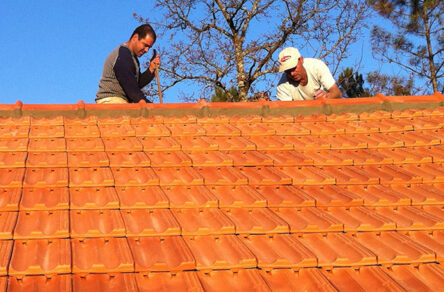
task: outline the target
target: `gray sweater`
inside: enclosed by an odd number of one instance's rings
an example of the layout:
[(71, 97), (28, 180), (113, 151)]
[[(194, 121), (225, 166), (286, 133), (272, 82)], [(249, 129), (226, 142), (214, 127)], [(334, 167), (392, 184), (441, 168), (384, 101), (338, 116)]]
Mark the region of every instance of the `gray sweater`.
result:
[(120, 97), (126, 100), (130, 103), (136, 103), (141, 100), (144, 100), (150, 102), (145, 96), (141, 90), (145, 86), (153, 79), (154, 74), (147, 70), (143, 73), (140, 72), (140, 65), (137, 57), (125, 44), (121, 44), (110, 53), (106, 59), (105, 62), (102, 75), (99, 84), (99, 89), (96, 95), (96, 101), (106, 97)]

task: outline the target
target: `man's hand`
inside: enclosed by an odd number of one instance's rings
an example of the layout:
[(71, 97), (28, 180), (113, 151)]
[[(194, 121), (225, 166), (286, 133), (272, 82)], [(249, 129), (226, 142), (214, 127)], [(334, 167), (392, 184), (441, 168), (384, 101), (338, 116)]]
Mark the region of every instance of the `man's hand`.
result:
[(155, 49), (154, 48), (154, 53), (152, 59), (150, 60), (150, 64), (149, 68), (150, 72), (154, 73), (154, 71), (158, 69), (160, 66), (160, 57), (157, 53)]
[(315, 92), (315, 99), (332, 99), (341, 98), (342, 94), (340, 90), (336, 84), (334, 84), (328, 91), (328, 92), (325, 91), (320, 89)]
[(326, 91), (320, 89), (316, 91), (315, 94), (315, 99), (320, 99), (324, 98), (323, 99), (327, 98), (327, 94), (328, 95)]

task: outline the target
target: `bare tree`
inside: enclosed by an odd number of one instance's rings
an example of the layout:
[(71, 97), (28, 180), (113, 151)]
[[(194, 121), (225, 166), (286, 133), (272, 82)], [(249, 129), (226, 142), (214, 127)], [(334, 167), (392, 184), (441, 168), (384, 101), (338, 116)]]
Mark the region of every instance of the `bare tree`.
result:
[(414, 81), (412, 76), (406, 78), (402, 76), (394, 76), (382, 73), (376, 69), (375, 71), (369, 72), (367, 75), (366, 81), (367, 81), (369, 88), (365, 88), (369, 96), (374, 96), (379, 93), (381, 93), (390, 96), (401, 96), (418, 94), (420, 89), (415, 87), (414, 86)]
[(312, 57), (324, 58), (335, 73), (341, 61), (349, 56), (348, 48), (356, 39), (367, 17), (368, 9), (364, 0), (338, 0), (334, 1), (324, 0), (155, 0), (155, 12), (151, 12), (150, 17), (146, 19), (139, 15), (135, 16), (142, 22), (148, 21), (160, 29), (166, 44), (162, 51), (162, 79), (165, 90), (182, 82), (193, 81), (193, 86), (199, 85), (200, 95), (192, 98), (209, 98), (217, 87), (226, 92), (234, 86), (238, 89), (240, 100), (246, 101), (248, 93), (254, 91), (254, 82), (267, 80), (267, 74), (277, 71), (276, 60), (277, 52), (284, 47), (291, 45), (301, 48), (307, 47), (312, 49)]
[(402, 0), (371, 0), (370, 3), (375, 10), (382, 16), (391, 22), (390, 31), (388, 31), (379, 26), (375, 25), (372, 30), (372, 46), (374, 54), (381, 60), (396, 64), (405, 71), (412, 74), (417, 78), (423, 78), (430, 82), (432, 91), (436, 92), (440, 90), (444, 84), (440, 80), (444, 75), (444, 30), (443, 26), (444, 2), (441, 0), (412, 0), (408, 1)]

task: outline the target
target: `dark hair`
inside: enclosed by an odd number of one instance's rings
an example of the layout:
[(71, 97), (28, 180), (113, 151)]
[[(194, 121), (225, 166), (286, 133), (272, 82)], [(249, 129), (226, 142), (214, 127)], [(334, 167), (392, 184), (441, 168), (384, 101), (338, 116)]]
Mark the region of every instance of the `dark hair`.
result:
[(148, 24), (145, 24), (141, 25), (134, 30), (130, 38), (131, 39), (136, 33), (138, 36), (139, 40), (142, 39), (143, 39), (148, 35), (150, 35), (152, 38), (154, 43), (156, 40), (156, 34), (154, 30), (151, 25), (147, 23)]

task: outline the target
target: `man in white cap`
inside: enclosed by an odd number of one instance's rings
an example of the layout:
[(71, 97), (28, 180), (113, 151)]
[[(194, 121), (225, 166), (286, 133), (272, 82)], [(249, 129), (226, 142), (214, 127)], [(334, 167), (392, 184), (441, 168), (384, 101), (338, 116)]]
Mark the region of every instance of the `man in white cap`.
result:
[(279, 72), (285, 72), (282, 76), (277, 86), (276, 96), (281, 101), (304, 100), (311, 100), (321, 98), (340, 98), (342, 94), (335, 81), (330, 71), (324, 62), (318, 59), (310, 58), (303, 58), (295, 47), (288, 47), (279, 52)]

